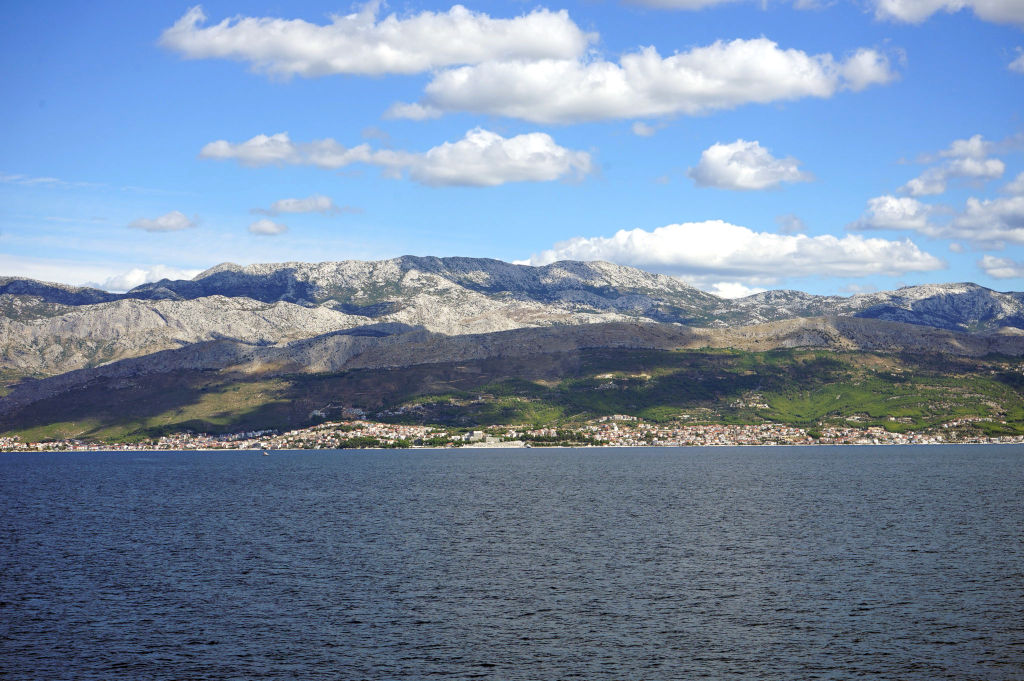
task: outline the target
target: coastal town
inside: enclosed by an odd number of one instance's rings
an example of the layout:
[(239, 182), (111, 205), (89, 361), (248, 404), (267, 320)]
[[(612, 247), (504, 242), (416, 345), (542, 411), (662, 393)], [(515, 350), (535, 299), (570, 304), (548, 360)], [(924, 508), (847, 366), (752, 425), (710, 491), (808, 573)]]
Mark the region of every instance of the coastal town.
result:
[(131, 443), (106, 443), (75, 439), (25, 441), (15, 436), (0, 437), (0, 452), (39, 451), (132, 451), (370, 449), (552, 447), (660, 447), (774, 445), (848, 445), (987, 444), (1024, 443), (1024, 435), (985, 436), (976, 426), (987, 418), (967, 418), (954, 420), (923, 432), (894, 432), (878, 426), (865, 427), (825, 426), (815, 429), (768, 423), (749, 425), (716, 424), (652, 423), (635, 416), (614, 415), (562, 427), (497, 426), (480, 429), (461, 429), (432, 426), (396, 424), (359, 420), (323, 423), (306, 428), (281, 432), (266, 430), (221, 434), (183, 432)]

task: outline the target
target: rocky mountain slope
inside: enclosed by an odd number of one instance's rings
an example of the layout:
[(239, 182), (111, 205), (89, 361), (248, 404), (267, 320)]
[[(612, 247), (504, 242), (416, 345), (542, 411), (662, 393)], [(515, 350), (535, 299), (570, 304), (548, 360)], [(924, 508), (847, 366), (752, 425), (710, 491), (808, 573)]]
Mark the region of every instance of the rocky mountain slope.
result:
[(969, 282), (905, 287), (894, 291), (855, 295), (847, 298), (836, 296), (816, 296), (794, 291), (768, 291), (732, 301), (732, 309), (745, 319), (743, 323), (822, 315), (873, 318), (958, 331), (975, 332), (1005, 327), (1024, 328), (1024, 293), (1017, 292), (1001, 293)]
[[(224, 263), (191, 279), (146, 284), (123, 294), (13, 278), (0, 278), (0, 369), (15, 374), (50, 375), (218, 340), (249, 346), (290, 346), (295, 341), (380, 324), (398, 324), (429, 332), (435, 344), (444, 336), (474, 335), (467, 343), (480, 343), (485, 334), (522, 329), (625, 322), (653, 322), (699, 328), (731, 328), (805, 317), (860, 317), (970, 333), (992, 332), (1002, 328), (1024, 328), (1024, 293), (1001, 293), (969, 283), (910, 287), (888, 292), (848, 297), (815, 296), (794, 291), (771, 291), (736, 300), (721, 299), (672, 278), (607, 263), (562, 262), (535, 268), (486, 259), (406, 257), (383, 261), (261, 264), (244, 267)], [(338, 337), (367, 338), (350, 334)]]
[(257, 344), (225, 339), (195, 344), (58, 375), (41, 380), (22, 380), (6, 397), (0, 398), (0, 414), (101, 381), (110, 386), (180, 371), (223, 372), (239, 376), (257, 375), (263, 378), (307, 373), (324, 374), (359, 369), (385, 369), (454, 362), (537, 357), (600, 348), (671, 350), (717, 348), (764, 351), (782, 348), (816, 348), (825, 350), (923, 354), (936, 353), (964, 357), (978, 357), (993, 354), (1024, 357), (1024, 331), (1008, 329), (980, 334), (966, 334), (928, 327), (871, 319), (843, 318), (802, 318), (734, 328), (697, 328), (655, 323), (609, 323), (521, 329), (483, 334), (444, 335), (401, 324), (383, 324), (366, 326), (276, 345)]

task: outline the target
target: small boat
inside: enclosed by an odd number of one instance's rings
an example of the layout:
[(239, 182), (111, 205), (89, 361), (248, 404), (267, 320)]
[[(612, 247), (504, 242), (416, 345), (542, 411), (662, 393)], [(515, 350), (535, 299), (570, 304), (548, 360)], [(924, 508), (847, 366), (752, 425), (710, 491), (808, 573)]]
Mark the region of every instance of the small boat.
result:
[(263, 456), (269, 456), (269, 452), (264, 450), (262, 453)]

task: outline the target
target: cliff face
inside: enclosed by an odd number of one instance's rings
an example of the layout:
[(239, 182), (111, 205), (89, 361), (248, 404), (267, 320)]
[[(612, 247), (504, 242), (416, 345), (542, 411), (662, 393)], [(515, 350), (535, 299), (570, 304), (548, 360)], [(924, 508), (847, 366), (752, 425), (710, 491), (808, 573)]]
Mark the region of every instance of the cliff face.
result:
[[(486, 259), (406, 257), (376, 262), (281, 263), (246, 266), (222, 264), (186, 281), (160, 281), (120, 294), (14, 278), (0, 278), (0, 369), (21, 374), (55, 374), (203, 343), (226, 341), (245, 347), (292, 347), (296, 341), (379, 324), (418, 328), (429, 334), (436, 348), (453, 342), (445, 337), (470, 336), (464, 343), (482, 345), (487, 334), (524, 329), (615, 323), (660, 323), (707, 329), (736, 329), (735, 343), (743, 337), (738, 327), (810, 317), (857, 317), (968, 333), (987, 333), (1002, 328), (1024, 328), (1024, 293), (1001, 293), (972, 284), (930, 285), (851, 297), (815, 296), (793, 291), (771, 291), (736, 300), (721, 299), (666, 276), (606, 263), (561, 262), (535, 268)], [(545, 335), (538, 342), (556, 342), (557, 333)], [(310, 366), (322, 366), (312, 357)]]

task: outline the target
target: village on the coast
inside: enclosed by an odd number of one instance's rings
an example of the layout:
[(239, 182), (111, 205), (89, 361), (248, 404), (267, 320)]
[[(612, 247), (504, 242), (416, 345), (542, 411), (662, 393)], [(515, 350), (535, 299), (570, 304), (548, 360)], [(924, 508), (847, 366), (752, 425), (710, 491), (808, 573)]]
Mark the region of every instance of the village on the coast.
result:
[(163, 451), (256, 449), (260, 450), (461, 448), (504, 448), (557, 446), (580, 447), (645, 447), (783, 445), (843, 445), (990, 444), (1024, 443), (1024, 435), (984, 436), (974, 426), (988, 418), (965, 418), (954, 420), (923, 432), (893, 432), (877, 426), (867, 427), (826, 426), (816, 430), (771, 423), (748, 425), (653, 423), (628, 414), (601, 417), (585, 423), (559, 427), (493, 426), (477, 429), (397, 424), (361, 420), (330, 422), (284, 432), (264, 430), (224, 434), (183, 432), (132, 443), (104, 443), (72, 438), (31, 442), (12, 436), (0, 437), (0, 451)]

